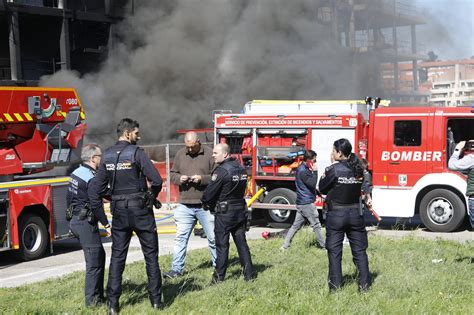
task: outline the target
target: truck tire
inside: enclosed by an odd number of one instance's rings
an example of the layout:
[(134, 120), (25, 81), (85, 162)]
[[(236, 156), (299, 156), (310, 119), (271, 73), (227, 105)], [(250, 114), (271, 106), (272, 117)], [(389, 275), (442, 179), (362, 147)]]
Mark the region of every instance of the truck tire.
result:
[(25, 261), (33, 260), (43, 256), (46, 252), (48, 247), (49, 239), (48, 231), (44, 222), (39, 216), (33, 215), (28, 216), (24, 216), (20, 219), (19, 226), (19, 236), (20, 248), (17, 253), (17, 257), (22, 260)]
[[(276, 228), (287, 228), (291, 226), (295, 218), (296, 211), (290, 210), (269, 210), (265, 212), (265, 217), (269, 225), (270, 226)], [(266, 195), (264, 199), (264, 203), (283, 204), (290, 204), (294, 205), (296, 202), (296, 193), (290, 189), (284, 188), (277, 188), (272, 190)]]
[(453, 192), (445, 189), (434, 189), (426, 194), (421, 201), (419, 211), (421, 219), (426, 228), (434, 232), (451, 232), (457, 230), (463, 223), (466, 213), (466, 207), (460, 197)]

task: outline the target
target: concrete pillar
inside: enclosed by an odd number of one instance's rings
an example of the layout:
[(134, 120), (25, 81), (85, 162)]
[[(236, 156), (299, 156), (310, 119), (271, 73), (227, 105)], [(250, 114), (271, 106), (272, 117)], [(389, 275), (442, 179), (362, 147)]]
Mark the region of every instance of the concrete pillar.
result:
[(399, 91), (399, 78), (398, 57), (398, 48), (397, 29), (396, 18), (397, 14), (396, 9), (396, 0), (393, 0), (393, 15), (392, 36), (393, 42), (394, 56), (394, 60), (393, 64), (394, 70), (394, 88), (396, 93), (400, 92)]
[(353, 0), (349, 0), (350, 10), (349, 28), (348, 29), (349, 35), (349, 47), (354, 48), (356, 47), (355, 38), (355, 23), (354, 6), (354, 2)]
[(18, 12), (12, 11), (7, 13), (8, 24), (9, 34), (9, 46), (10, 60), (11, 76), (11, 80), (23, 80), (23, 75), (21, 59), (20, 41), (19, 26), (19, 21)]
[(335, 39), (338, 44), (341, 44), (340, 41), (339, 22), (338, 15), (337, 1), (336, 0), (332, 0), (332, 22), (331, 26), (334, 39)]
[(113, 11), (114, 5), (113, 0), (104, 0), (105, 14), (111, 16), (115, 15), (114, 14), (114, 9)]
[[(415, 58), (412, 62), (413, 78), (413, 87), (414, 91), (418, 91), (419, 80), (418, 79), (418, 64), (416, 59)], [(414, 25), (411, 25), (411, 40), (412, 52), (415, 56), (417, 54), (416, 35), (416, 25), (412, 24)]]
[(115, 41), (115, 37), (116, 25), (113, 23), (112, 22), (109, 26), (108, 46), (108, 57), (110, 57), (113, 53), (116, 45)]
[[(70, 42), (69, 31), (69, 18), (64, 13), (63, 15), (62, 26), (61, 30), (60, 39), (60, 56), (61, 60), (60, 62), (61, 66), (61, 70), (71, 70)], [(62, 5), (63, 9), (67, 8), (67, 0), (60, 0), (60, 4)]]
[[(64, 13), (63, 15), (62, 26), (61, 30), (60, 39), (60, 56), (61, 60), (60, 62), (61, 66), (61, 70), (70, 70), (71, 68), (70, 42), (69, 31), (69, 19)], [(66, 0), (63, 1), (66, 2)]]

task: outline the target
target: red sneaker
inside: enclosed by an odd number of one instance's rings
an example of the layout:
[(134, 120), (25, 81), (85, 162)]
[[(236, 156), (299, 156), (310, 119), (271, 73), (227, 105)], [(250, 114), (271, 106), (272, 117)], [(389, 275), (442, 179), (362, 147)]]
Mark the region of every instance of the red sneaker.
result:
[(270, 232), (266, 231), (265, 231), (261, 233), (261, 236), (266, 240), (269, 238)]

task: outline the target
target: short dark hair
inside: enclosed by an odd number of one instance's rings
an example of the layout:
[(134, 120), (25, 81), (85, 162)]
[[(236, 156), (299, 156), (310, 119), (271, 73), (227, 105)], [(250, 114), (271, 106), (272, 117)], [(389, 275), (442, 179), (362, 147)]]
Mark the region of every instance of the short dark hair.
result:
[(303, 161), (313, 160), (317, 155), (315, 151), (311, 150), (306, 150), (303, 157)]
[(119, 123), (117, 126), (117, 133), (118, 137), (122, 136), (126, 131), (130, 132), (134, 130), (135, 128), (139, 128), (139, 124), (137, 121), (130, 118), (123, 118)]

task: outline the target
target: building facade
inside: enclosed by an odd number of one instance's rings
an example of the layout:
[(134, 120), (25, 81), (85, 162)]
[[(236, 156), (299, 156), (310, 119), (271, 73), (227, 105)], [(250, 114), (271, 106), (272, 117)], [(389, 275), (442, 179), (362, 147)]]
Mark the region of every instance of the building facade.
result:
[(114, 33), (114, 25), (127, 14), (133, 13), (134, 0), (0, 0), (0, 85), (36, 85), (41, 76), (51, 74), (61, 69), (75, 70), (82, 74), (95, 70), (99, 67), (100, 63), (106, 59), (113, 43)]

